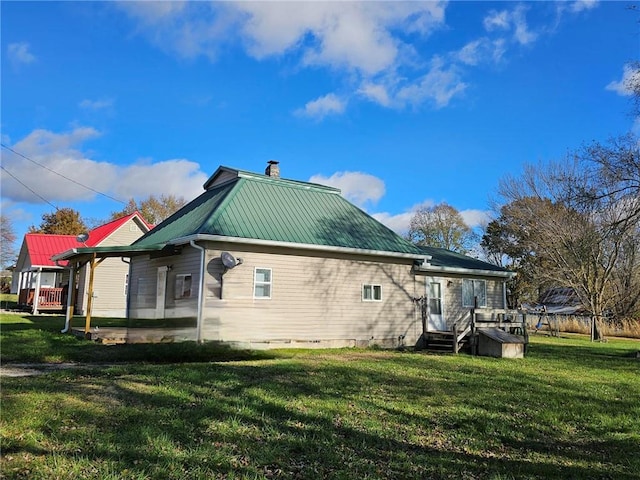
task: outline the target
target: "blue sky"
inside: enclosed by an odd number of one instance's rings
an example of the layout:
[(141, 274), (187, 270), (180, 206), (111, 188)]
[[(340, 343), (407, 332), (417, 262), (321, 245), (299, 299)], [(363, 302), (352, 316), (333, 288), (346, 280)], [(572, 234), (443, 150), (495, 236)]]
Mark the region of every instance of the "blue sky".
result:
[(404, 232), (414, 209), (445, 201), (458, 209), (473, 228), (490, 218), (489, 203), (502, 176), (521, 172), (523, 164), (558, 159), (589, 141), (601, 141), (637, 128), (623, 80), (631, 72), (627, 65), (640, 57), (639, 14), (625, 2), (331, 2), (38, 2), (1, 2), (2, 143), (46, 169), (2, 148), (2, 213), (12, 218), (18, 238), (55, 206), (76, 208), (86, 218), (103, 219), (124, 206), (117, 201), (163, 193), (179, 195), (189, 200), (201, 193), (204, 181), (221, 165), (262, 172), (270, 159), (279, 159), (282, 177), (339, 186), (347, 198), (397, 231)]

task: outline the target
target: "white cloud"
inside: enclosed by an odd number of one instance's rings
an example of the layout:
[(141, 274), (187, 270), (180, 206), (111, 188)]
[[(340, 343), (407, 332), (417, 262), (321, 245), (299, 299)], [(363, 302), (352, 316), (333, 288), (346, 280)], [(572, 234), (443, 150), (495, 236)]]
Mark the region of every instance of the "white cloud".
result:
[(487, 31), (504, 30), (508, 30), (510, 27), (510, 16), (509, 12), (505, 10), (498, 12), (493, 10), (484, 18), (483, 23), (484, 27)]
[(460, 214), (467, 225), (472, 228), (478, 227), (482, 227), (489, 223), (492, 219), (492, 215), (490, 211), (487, 211), (475, 209), (461, 210)]
[(345, 171), (346, 172), (338, 172), (329, 177), (318, 174), (311, 177), (308, 181), (341, 189), (342, 196), (363, 209), (367, 204), (374, 204), (385, 194), (385, 185), (383, 181), (377, 177), (366, 173)]
[(401, 235), (405, 234), (408, 231), (410, 222), (415, 212), (406, 212), (394, 215), (387, 212), (373, 213), (372, 216), (374, 218), (395, 232)]
[(335, 114), (340, 114), (344, 112), (346, 103), (334, 94), (329, 94), (312, 101), (308, 102), (305, 107), (296, 111), (296, 114), (320, 120), (328, 115)]
[(619, 81), (613, 81), (608, 84), (604, 89), (612, 91), (622, 96), (629, 96), (633, 94), (633, 92), (629, 87), (630, 84), (640, 84), (640, 70), (632, 67), (632, 66), (628, 64), (624, 66), (623, 71), (622, 79)]
[(189, 200), (195, 197), (203, 192), (202, 187), (208, 177), (200, 168), (199, 164), (185, 159), (172, 159), (153, 163), (149, 162), (141, 162), (131, 165), (118, 167), (119, 182), (113, 185), (113, 190), (120, 198), (144, 198), (152, 194), (156, 195), (160, 192), (169, 195), (181, 196)]
[[(434, 206), (435, 202), (431, 200), (427, 200), (415, 205), (403, 212), (398, 214), (393, 214), (386, 212), (372, 213), (373, 217), (397, 233), (402, 235), (408, 232), (411, 220), (415, 214), (419, 209), (428, 208)], [(491, 212), (482, 210), (472, 209), (459, 211), (465, 223), (471, 228), (484, 227), (491, 219)]]
[(90, 127), (79, 127), (69, 132), (57, 133), (45, 130), (36, 130), (10, 147), (34, 162), (2, 149), (2, 166), (30, 188), (26, 188), (8, 175), (1, 175), (2, 198), (15, 202), (42, 203), (41, 199), (29, 190), (33, 190), (50, 202), (89, 201), (97, 197), (97, 191), (125, 201), (130, 197), (141, 198), (160, 192), (172, 194), (190, 199), (200, 193), (207, 176), (196, 163), (181, 159), (158, 162), (142, 162), (131, 165), (120, 165), (91, 159), (81, 149), (83, 143), (99, 136), (100, 132)]
[(526, 7), (519, 5), (511, 10), (492, 11), (484, 18), (483, 23), (485, 30), (489, 32), (498, 31), (511, 31), (514, 39), (518, 43), (522, 45), (527, 45), (538, 39), (538, 34), (531, 31), (526, 20)]
[(587, 10), (590, 10), (594, 8), (599, 4), (598, 0), (576, 0), (571, 6), (571, 11), (575, 12), (579, 12)]
[(118, 7), (138, 22), (140, 32), (161, 48), (187, 58), (204, 55), (214, 59), (221, 44), (238, 40), (250, 55), (258, 59), (285, 54), (297, 49), (303, 63), (358, 70), (369, 75), (392, 67), (404, 45), (392, 32), (395, 28), (426, 35), (444, 23), (445, 2), (236, 2), (232, 3), (216, 2), (119, 2)]
[(114, 2), (115, 7), (123, 11), (137, 22), (137, 32), (147, 38), (151, 43), (164, 51), (183, 58), (192, 59), (203, 56), (213, 60), (217, 58), (220, 48), (234, 39), (238, 26), (242, 19), (241, 13), (231, 4), (224, 2), (148, 1), (130, 2)]
[(386, 107), (391, 105), (391, 100), (388, 93), (387, 89), (384, 85), (365, 82), (360, 88), (357, 93), (374, 102)]
[(527, 23), (525, 15), (526, 10), (524, 6), (518, 6), (512, 13), (512, 19), (514, 26), (514, 37), (521, 45), (528, 45), (537, 39), (538, 34), (531, 32)]
[(453, 55), (454, 58), (464, 64), (474, 66), (489, 62), (497, 63), (501, 60), (506, 50), (504, 39), (500, 39), (492, 40), (486, 37), (483, 37), (468, 43)]
[[(259, 60), (287, 55), (301, 66), (319, 66), (349, 73), (349, 84), (363, 85), (356, 93), (386, 106), (394, 106), (388, 94), (385, 99), (382, 83), (373, 81), (375, 77), (395, 77), (398, 68), (408, 67), (413, 71), (420, 62), (415, 62), (416, 52), (397, 32), (425, 37), (444, 25), (445, 1), (431, 2), (187, 2), (165, 5), (169, 2), (120, 2), (115, 5), (136, 21), (138, 32), (164, 50), (185, 58), (194, 58), (202, 55), (214, 60), (225, 45), (240, 44), (250, 56)], [(295, 112), (321, 118), (327, 114), (344, 112), (345, 101), (329, 96), (311, 102)]]
[[(443, 108), (467, 88), (468, 68), (502, 61), (509, 47), (530, 45), (551, 29), (539, 24), (530, 27), (526, 14), (532, 5), (516, 4), (500, 10), (492, 10), (481, 20), (487, 34), (447, 52), (438, 52), (429, 61), (422, 46), (430, 35), (445, 26), (446, 1), (412, 2), (242, 2), (117, 2), (115, 6), (135, 20), (137, 32), (162, 49), (180, 57), (192, 59), (201, 56), (214, 60), (228, 47), (236, 52), (239, 47), (248, 55), (260, 61), (274, 58), (287, 60), (287, 66), (327, 68), (344, 76), (343, 83), (338, 88), (342, 97), (331, 94), (311, 100), (293, 113), (318, 119), (345, 112), (347, 99), (356, 98), (374, 102), (386, 108), (402, 108), (430, 102), (437, 108)], [(578, 11), (593, 8), (596, 3), (592, 0), (581, 0), (560, 9)]]
[(30, 51), (30, 44), (26, 42), (10, 43), (7, 48), (7, 53), (9, 60), (15, 64), (28, 64), (32, 63), (36, 61), (36, 57)]
[(445, 107), (455, 95), (461, 94), (466, 89), (467, 85), (462, 81), (455, 65), (446, 67), (443, 60), (439, 58), (435, 58), (432, 62), (430, 71), (425, 75), (412, 84), (404, 87), (399, 90), (397, 97), (402, 102), (413, 105), (417, 105), (422, 103), (426, 100), (432, 100), (437, 108)]
[(112, 107), (114, 102), (113, 99), (104, 99), (94, 100), (84, 99), (79, 103), (79, 107), (86, 109), (93, 110), (97, 110), (104, 109)]
[(415, 214), (419, 209), (428, 208), (434, 206), (435, 202), (431, 200), (427, 200), (414, 205), (405, 211), (398, 214), (393, 214), (386, 212), (381, 212), (373, 213), (372, 217), (376, 219), (397, 233), (403, 235), (408, 232), (411, 220)]

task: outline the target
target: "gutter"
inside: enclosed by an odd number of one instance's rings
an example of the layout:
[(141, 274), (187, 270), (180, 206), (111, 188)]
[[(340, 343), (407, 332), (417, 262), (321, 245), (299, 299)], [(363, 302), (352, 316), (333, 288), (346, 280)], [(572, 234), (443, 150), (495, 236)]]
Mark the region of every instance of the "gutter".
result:
[(455, 267), (433, 266), (427, 267), (415, 267), (415, 271), (418, 273), (446, 273), (464, 275), (487, 276), (505, 278), (512, 278), (516, 276), (516, 272), (487, 270), (470, 269)]
[(194, 248), (201, 251), (200, 278), (198, 293), (197, 321), (196, 332), (196, 340), (198, 344), (202, 343), (202, 305), (203, 295), (205, 283), (204, 279), (205, 277), (205, 248), (196, 244), (194, 240), (190, 240), (189, 244)]
[(426, 254), (417, 254), (386, 251), (362, 249), (347, 247), (342, 247), (299, 243), (245, 238), (216, 235), (200, 234), (196, 234), (171, 240), (167, 244), (177, 245), (189, 243), (193, 246), (193, 241), (201, 241), (222, 242), (274, 247), (293, 248), (304, 250), (325, 251), (339, 253), (365, 255), (374, 256), (399, 258), (426, 261), (432, 257)]

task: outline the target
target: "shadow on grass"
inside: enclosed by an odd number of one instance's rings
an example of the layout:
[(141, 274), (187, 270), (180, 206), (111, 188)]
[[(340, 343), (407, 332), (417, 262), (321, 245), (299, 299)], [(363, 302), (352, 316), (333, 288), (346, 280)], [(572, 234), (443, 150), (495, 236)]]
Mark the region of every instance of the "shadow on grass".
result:
[[(52, 316), (28, 316), (11, 317), (8, 322), (4, 316), (0, 334), (2, 345), (0, 356), (2, 363), (38, 363), (57, 362), (108, 363), (133, 362), (163, 363), (198, 362), (218, 362), (275, 358), (274, 354), (267, 351), (255, 351), (232, 349), (221, 344), (188, 342), (153, 344), (133, 344), (105, 345), (78, 338), (70, 334), (64, 334), (60, 332), (64, 325), (64, 317)], [(78, 319), (72, 324), (80, 326)], [(106, 325), (107, 321), (100, 324)]]
[[(52, 377), (9, 382), (8, 388), (20, 386), (21, 395), (45, 393), (55, 397), (45, 408), (56, 409), (56, 414), (42, 416), (42, 424), (34, 427), (43, 443), (55, 443), (58, 464), (78, 462), (79, 457), (103, 468), (131, 473), (131, 477), (172, 478), (416, 478), (448, 479), (453, 478), (597, 478), (636, 479), (640, 464), (636, 454), (640, 439), (624, 429), (638, 426), (637, 418), (623, 428), (616, 428), (617, 412), (594, 391), (582, 391), (580, 378), (569, 386), (528, 370), (523, 376), (514, 373), (495, 378), (488, 374), (500, 372), (499, 364), (463, 359), (459, 370), (450, 358), (390, 354), (350, 356), (343, 353), (325, 357), (310, 355), (307, 360), (244, 364), (175, 365), (169, 368), (147, 365), (109, 368), (81, 378), (75, 372), (61, 372)], [(580, 427), (577, 417), (558, 421), (536, 402), (552, 397), (551, 403), (598, 417), (608, 414), (612, 426)], [(10, 418), (24, 413), (29, 407), (10, 397), (3, 406)], [(5, 445), (5, 453), (18, 454), (31, 446), (9, 440)], [(638, 412), (633, 398), (626, 399), (628, 411)], [(510, 380), (522, 382), (517, 389)]]

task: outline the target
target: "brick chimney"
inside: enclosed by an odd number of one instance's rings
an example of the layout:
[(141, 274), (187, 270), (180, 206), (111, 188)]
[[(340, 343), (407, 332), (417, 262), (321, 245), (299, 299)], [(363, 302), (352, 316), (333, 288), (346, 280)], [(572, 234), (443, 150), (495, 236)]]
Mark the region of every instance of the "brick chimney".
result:
[(276, 178), (280, 178), (279, 162), (274, 160), (268, 160), (268, 165), (265, 171), (265, 175)]

